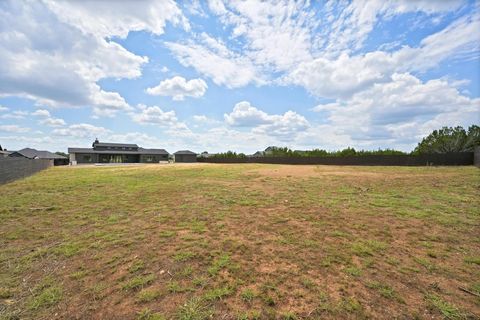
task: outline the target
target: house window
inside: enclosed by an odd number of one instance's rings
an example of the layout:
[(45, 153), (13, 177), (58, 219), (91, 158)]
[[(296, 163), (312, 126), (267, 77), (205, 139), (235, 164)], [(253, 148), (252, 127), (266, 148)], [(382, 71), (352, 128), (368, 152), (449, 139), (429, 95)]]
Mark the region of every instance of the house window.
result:
[(148, 156), (145, 156), (145, 162), (153, 162), (154, 160), (154, 156), (150, 155), (146, 155)]
[(84, 161), (87, 162), (91, 162), (91, 155), (84, 155), (83, 158)]

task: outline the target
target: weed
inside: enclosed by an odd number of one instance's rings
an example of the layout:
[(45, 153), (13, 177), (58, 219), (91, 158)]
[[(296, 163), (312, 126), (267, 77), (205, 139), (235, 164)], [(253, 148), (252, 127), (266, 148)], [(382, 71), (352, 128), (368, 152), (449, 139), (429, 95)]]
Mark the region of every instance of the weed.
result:
[(176, 236), (176, 232), (174, 231), (164, 230), (159, 233), (159, 236), (162, 238), (170, 238)]
[(213, 276), (217, 275), (221, 269), (225, 267), (229, 264), (230, 260), (230, 259), (229, 255), (225, 254), (222, 255), (213, 261), (212, 265), (207, 270), (210, 275)]
[(161, 294), (162, 293), (158, 290), (152, 289), (143, 289), (137, 294), (137, 298), (139, 302), (149, 302), (154, 300), (158, 298)]
[(451, 304), (445, 301), (441, 298), (439, 296), (431, 294), (426, 295), (427, 304), (428, 303), (431, 310), (435, 310), (441, 313), (445, 318), (450, 319), (463, 319), (465, 318), (464, 314), (461, 313), (458, 308)]
[(137, 273), (135, 272), (143, 270), (145, 269), (145, 265), (143, 261), (141, 260), (135, 260), (130, 267), (129, 270), (130, 273)]
[(231, 287), (227, 286), (225, 287), (221, 287), (212, 289), (207, 291), (204, 296), (204, 299), (207, 301), (219, 300), (231, 294), (232, 294), (233, 291)]
[(464, 260), (465, 263), (472, 264), (480, 265), (480, 257), (466, 257)]
[(123, 284), (122, 287), (125, 290), (131, 290), (140, 288), (144, 286), (153, 282), (155, 278), (156, 277), (152, 274), (144, 276), (137, 276), (131, 279)]
[(186, 302), (186, 303), (179, 308), (178, 313), (178, 320), (203, 320), (207, 319), (212, 315), (212, 311), (209, 308), (201, 299), (194, 297)]
[(189, 260), (195, 257), (196, 254), (192, 252), (188, 251), (181, 251), (183, 252), (179, 252), (174, 255), (173, 259), (178, 262), (184, 262)]
[(149, 309), (147, 308), (146, 308), (141, 311), (137, 313), (137, 317), (136, 320), (166, 320), (166, 318), (162, 315), (159, 313), (155, 313)]
[(386, 249), (387, 246), (386, 243), (374, 240), (369, 240), (367, 241), (359, 241), (352, 244), (351, 249), (353, 253), (359, 256), (372, 256), (376, 253), (380, 252)]
[(45, 278), (41, 283), (34, 288), (33, 292), (33, 296), (29, 304), (29, 309), (34, 310), (46, 307), (52, 306), (56, 304), (62, 299), (63, 291), (61, 287), (55, 283), (53, 279), (49, 278)]
[(362, 271), (360, 268), (354, 266), (348, 267), (347, 267), (344, 272), (350, 275), (355, 277), (359, 277), (361, 275)]
[(249, 303), (253, 301), (253, 300), (256, 296), (256, 292), (249, 288), (242, 291), (241, 296), (242, 300), (246, 301), (244, 302), (249, 302)]

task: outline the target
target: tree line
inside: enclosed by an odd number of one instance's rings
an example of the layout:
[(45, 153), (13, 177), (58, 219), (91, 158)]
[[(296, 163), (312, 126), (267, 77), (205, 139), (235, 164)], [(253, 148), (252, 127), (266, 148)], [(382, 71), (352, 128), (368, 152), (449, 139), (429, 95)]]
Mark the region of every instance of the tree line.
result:
[[(363, 150), (359, 150), (349, 147), (342, 150), (334, 151), (329, 151), (322, 149), (304, 150), (292, 150), (287, 147), (268, 147), (264, 152), (258, 152), (253, 156), (284, 157), (334, 157), (357, 156), (386, 155), (409, 155), (456, 152), (472, 152), (475, 146), (480, 146), (480, 127), (476, 125), (472, 125), (466, 131), (462, 126), (452, 127), (444, 127), (438, 130), (435, 130), (419, 142), (415, 149), (411, 152), (405, 152), (393, 149)], [(243, 153), (237, 153), (233, 151), (229, 151), (222, 153), (217, 153), (210, 158), (245, 158), (248, 156)]]

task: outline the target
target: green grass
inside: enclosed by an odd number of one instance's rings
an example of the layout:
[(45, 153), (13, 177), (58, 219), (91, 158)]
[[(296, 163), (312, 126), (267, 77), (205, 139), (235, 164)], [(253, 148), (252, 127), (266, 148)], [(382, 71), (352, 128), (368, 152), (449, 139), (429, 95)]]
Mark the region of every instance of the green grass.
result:
[(161, 296), (161, 292), (159, 290), (151, 289), (142, 289), (137, 295), (137, 300), (144, 303), (146, 302), (150, 302), (155, 300)]
[(150, 319), (308, 319), (350, 319), (378, 318), (380, 311), (392, 318), (460, 318), (478, 314), (478, 297), (457, 289), (460, 284), (474, 293), (478, 293), (480, 201), (478, 194), (480, 170), (472, 167), (388, 167), (289, 166), (252, 164), (212, 165), (198, 164), (193, 166), (162, 165), (103, 167), (56, 167), (0, 187), (0, 318), (50, 319), (89, 318)]
[(438, 296), (433, 294), (426, 295), (426, 299), (429, 304), (430, 308), (431, 308), (438, 312), (442, 315), (447, 319), (458, 320), (462, 319), (466, 319), (466, 316), (456, 307)]
[(152, 283), (155, 278), (155, 277), (152, 273), (151, 275), (141, 276), (136, 276), (125, 282), (121, 287), (125, 290), (131, 290), (140, 288), (148, 284)]

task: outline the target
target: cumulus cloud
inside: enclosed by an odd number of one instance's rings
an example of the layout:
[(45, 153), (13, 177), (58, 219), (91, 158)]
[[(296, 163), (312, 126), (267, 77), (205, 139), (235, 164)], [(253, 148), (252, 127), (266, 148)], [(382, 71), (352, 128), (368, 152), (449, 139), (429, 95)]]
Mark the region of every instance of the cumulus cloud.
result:
[(39, 123), (52, 127), (60, 127), (66, 125), (65, 121), (63, 119), (57, 118), (52, 117), (49, 111), (45, 109), (39, 109), (30, 114), (36, 116), (42, 118), (39, 122)]
[(28, 128), (23, 127), (16, 125), (0, 125), (0, 131), (15, 133), (23, 133), (28, 132), (31, 130)]
[[(96, 82), (106, 78), (123, 78), (132, 79), (141, 76), (141, 67), (148, 62), (148, 58), (133, 54), (117, 43), (108, 38), (114, 36), (125, 37), (129, 31), (146, 30), (156, 34), (162, 34), (166, 22), (171, 22), (188, 28), (188, 23), (174, 1), (151, 1), (140, 6), (134, 1), (124, 1), (114, 6), (107, 2), (90, 1), (74, 2), (55, 1), (39, 2), (24, 2), (8, 1), (1, 6), (0, 13), (1, 25), (5, 26), (0, 29), (0, 84), (0, 95), (6, 96), (11, 95), (34, 99), (37, 103), (54, 107), (79, 107), (92, 106), (95, 116), (111, 116), (120, 111), (128, 111), (132, 109), (119, 93), (102, 90)], [(38, 30), (42, 30), (42, 36), (38, 36)]]
[(229, 125), (235, 127), (251, 127), (254, 133), (277, 136), (283, 139), (290, 139), (298, 133), (307, 129), (310, 125), (308, 121), (304, 117), (293, 111), (288, 111), (281, 115), (271, 115), (253, 106), (248, 101), (242, 101), (235, 105), (232, 112), (228, 114), (224, 114), (225, 122)]
[(167, 22), (181, 26), (186, 30), (190, 29), (188, 21), (182, 13), (175, 1), (171, 0), (158, 1), (152, 0), (142, 1), (140, 5), (136, 0), (124, 0), (113, 5), (107, 1), (96, 1), (90, 0), (77, 2), (73, 1), (59, 1), (51, 0), (46, 2), (50, 9), (65, 22), (74, 25), (86, 33), (96, 34), (101, 37), (109, 37), (116, 36), (125, 38), (130, 31), (140, 31), (145, 30), (157, 35), (163, 34)]
[(156, 87), (147, 88), (146, 92), (151, 95), (172, 96), (173, 100), (181, 101), (187, 96), (197, 98), (202, 97), (205, 93), (208, 87), (204, 80), (200, 79), (193, 79), (188, 81), (184, 78), (179, 76), (175, 76), (175, 77), (161, 81), (159, 85), (155, 86)]
[(344, 134), (348, 134), (355, 140), (359, 141), (366, 140), (377, 141), (386, 140), (392, 143), (399, 141), (413, 143), (433, 129), (443, 126), (461, 125), (466, 126), (480, 122), (480, 99), (464, 96), (454, 87), (445, 80), (436, 79), (425, 82), (408, 73), (400, 74), (394, 73), (388, 82), (375, 84), (370, 88), (360, 92), (347, 99), (317, 106), (312, 110), (326, 113), (331, 125), (338, 131)]
[(135, 113), (131, 113), (131, 116), (134, 121), (140, 124), (144, 124), (157, 125), (163, 127), (168, 131), (173, 132), (180, 135), (183, 134), (191, 134), (190, 130), (185, 123), (179, 121), (174, 111), (163, 111), (159, 106), (153, 106), (149, 107), (144, 105), (140, 105), (140, 112)]
[(15, 119), (20, 120), (18, 119), (23, 119), (29, 114), (27, 111), (17, 110), (9, 113), (3, 114), (0, 118), (5, 119)]
[(83, 123), (75, 124), (71, 125), (67, 128), (61, 128), (52, 130), (52, 134), (66, 137), (81, 138), (89, 138), (93, 140), (94, 138), (99, 136), (104, 135), (111, 133), (111, 130), (101, 127), (96, 126), (89, 124)]

